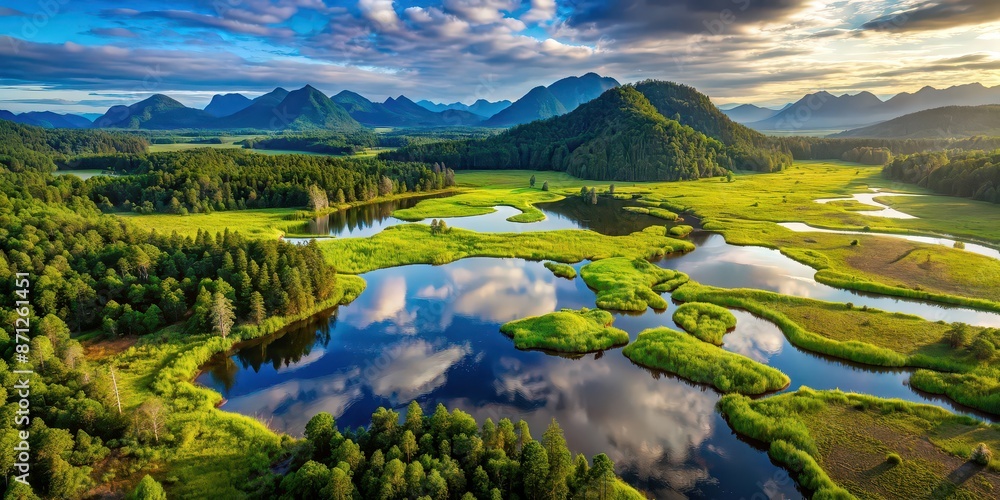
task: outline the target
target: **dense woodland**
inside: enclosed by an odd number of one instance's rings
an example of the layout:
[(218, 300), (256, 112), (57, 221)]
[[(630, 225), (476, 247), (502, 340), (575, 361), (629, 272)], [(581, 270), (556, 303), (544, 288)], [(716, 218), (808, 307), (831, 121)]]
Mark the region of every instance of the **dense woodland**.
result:
[(117, 153), (136, 154), (145, 153), (149, 145), (146, 139), (128, 134), (113, 132), (66, 129), (51, 130), (19, 124), (0, 119), (0, 165), (14, 172), (32, 171), (45, 172), (55, 171), (57, 166), (81, 155), (106, 154)]
[[(339, 203), (371, 200), (380, 195), (437, 189), (454, 184), (453, 175), (448, 168), (420, 163), (408, 163), (370, 159), (349, 159), (302, 155), (262, 155), (236, 149), (206, 149), (135, 156), (127, 155), (87, 159), (80, 164), (101, 165), (121, 175), (96, 177), (89, 179), (86, 188), (89, 196), (104, 211), (124, 210), (145, 213), (194, 213), (251, 208), (300, 207), (308, 205), (315, 189), (331, 203)], [(322, 202), (314, 208), (324, 208)]]
[(331, 154), (351, 154), (379, 145), (379, 137), (369, 130), (344, 133), (335, 132), (321, 133), (291, 133), (272, 136), (265, 136), (241, 141), (242, 146), (251, 149), (287, 150)]
[(559, 426), (554, 419), (539, 441), (533, 438), (527, 423), (522, 420), (516, 424), (505, 418), (496, 423), (489, 419), (480, 427), (472, 416), (457, 409), (450, 412), (440, 404), (432, 415), (425, 415), (418, 402), (411, 402), (402, 423), (397, 412), (380, 407), (372, 416), (370, 427), (341, 432), (330, 413), (316, 414), (305, 427), (307, 442), (296, 456), (295, 470), (283, 476), (267, 475), (247, 485), (247, 491), (253, 498), (366, 499), (508, 499), (627, 498), (636, 493), (621, 486), (616, 477), (612, 461), (604, 454), (595, 455), (591, 463), (582, 455), (572, 456)]
[(1000, 204), (1000, 149), (990, 153), (982, 151), (956, 151), (921, 153), (897, 158), (883, 168), (883, 175), (887, 178), (916, 184), (942, 194), (969, 198)]
[[(203, 233), (193, 238), (149, 234), (131, 229), (113, 216), (102, 214), (85, 194), (85, 184), (77, 178), (32, 172), (14, 173), (2, 168), (0, 178), (0, 293), (12, 298), (15, 272), (31, 273), (32, 317), (30, 361), (37, 375), (31, 385), (31, 461), (33, 484), (38, 495), (55, 498), (76, 498), (96, 484), (91, 469), (111, 453), (122, 460), (147, 460), (149, 451), (143, 451), (154, 439), (148, 426), (118, 412), (109, 373), (90, 366), (79, 343), (70, 338), (71, 331), (98, 329), (113, 337), (147, 333), (169, 324), (179, 324), (192, 333), (216, 332), (225, 336), (236, 322), (260, 322), (270, 316), (306, 310), (332, 292), (336, 276), (315, 247), (297, 247), (276, 242), (247, 242), (234, 233), (212, 236)], [(0, 462), (5, 476), (12, 476), (15, 398), (3, 405), (0, 438), (4, 455)], [(0, 337), (3, 359), (12, 359), (15, 340), (5, 328)], [(0, 362), (4, 401), (14, 381), (9, 364)], [(5, 324), (14, 324), (15, 311), (5, 302), (0, 312)], [(5, 487), (17, 492), (20, 483), (8, 482)]]
[(795, 160), (846, 159), (858, 151), (867, 148), (874, 150), (887, 150), (892, 156), (906, 155), (929, 151), (938, 151), (947, 149), (974, 150), (992, 150), (1000, 147), (1000, 137), (976, 137), (965, 139), (885, 139), (863, 138), (826, 138), (797, 136), (776, 138), (772, 139), (791, 152)]

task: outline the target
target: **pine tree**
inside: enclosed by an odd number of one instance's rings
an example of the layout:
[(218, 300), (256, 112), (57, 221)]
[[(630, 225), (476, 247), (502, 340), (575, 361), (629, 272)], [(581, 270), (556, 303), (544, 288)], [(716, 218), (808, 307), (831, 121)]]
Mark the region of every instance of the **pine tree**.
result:
[(227, 337), (235, 321), (235, 315), (232, 303), (229, 299), (224, 296), (222, 292), (216, 292), (213, 296), (211, 310), (211, 319), (213, 330), (218, 331), (223, 338)]

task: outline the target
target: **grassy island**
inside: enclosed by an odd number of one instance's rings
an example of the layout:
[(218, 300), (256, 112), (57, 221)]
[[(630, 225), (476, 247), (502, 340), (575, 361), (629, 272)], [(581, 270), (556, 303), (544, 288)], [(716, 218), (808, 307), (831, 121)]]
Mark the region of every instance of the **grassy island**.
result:
[(592, 310), (585, 308), (580, 310), (565, 309), (540, 316), (526, 318), (509, 322), (501, 326), (500, 331), (512, 338), (517, 349), (541, 349), (569, 353), (584, 353), (597, 351), (627, 344), (629, 340), (629, 333), (611, 326), (614, 318), (610, 313), (597, 309)]
[(545, 262), (544, 266), (552, 272), (556, 276), (572, 280), (576, 278), (577, 274), (576, 270), (571, 265), (554, 262)]
[(723, 334), (736, 327), (736, 317), (727, 309), (713, 304), (703, 303), (687, 303), (680, 306), (673, 315), (673, 320), (686, 331), (703, 341), (718, 345), (722, 345)]
[(659, 293), (670, 292), (689, 280), (687, 275), (677, 271), (661, 268), (641, 258), (634, 259), (622, 258), (610, 258), (591, 263), (583, 267), (580, 273), (587, 284), (598, 292), (596, 302), (599, 308), (605, 309), (643, 312), (648, 307), (655, 309), (665, 309), (668, 303)]
[(975, 449), (1000, 450), (1000, 426), (985, 424), (971, 418), (955, 415), (939, 407), (835, 391), (816, 391), (802, 387), (796, 392), (755, 400), (739, 395), (725, 395), (717, 406), (737, 433), (767, 443), (771, 457), (795, 473), (800, 484), (814, 493), (814, 498), (991, 498), (1000, 488), (1000, 461), (985, 459)]
[(703, 342), (688, 334), (667, 328), (655, 328), (642, 332), (636, 341), (626, 346), (623, 352), (630, 360), (645, 367), (672, 373), (694, 382), (711, 385), (722, 392), (734, 392), (751, 395), (763, 394), (786, 388), (790, 383), (789, 378), (778, 370), (738, 354), (732, 353), (710, 344)]
[(633, 207), (622, 207), (626, 211), (653, 216), (659, 218), (670, 221), (675, 221), (679, 219), (679, 215), (676, 213), (666, 209), (658, 207)]
[(681, 238), (686, 237), (692, 233), (694, 229), (691, 225), (680, 225), (672, 227), (667, 231), (670, 236), (677, 237)]

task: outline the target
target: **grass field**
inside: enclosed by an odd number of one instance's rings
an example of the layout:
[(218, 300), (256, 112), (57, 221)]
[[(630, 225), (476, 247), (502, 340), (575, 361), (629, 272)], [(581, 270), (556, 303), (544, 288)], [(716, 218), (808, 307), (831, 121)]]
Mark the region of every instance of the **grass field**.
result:
[(836, 286), (864, 291), (927, 299), (989, 309), (1000, 310), (1000, 288), (995, 285), (1000, 279), (1000, 261), (976, 254), (946, 247), (874, 235), (847, 235), (813, 232), (795, 232), (769, 222), (717, 221), (706, 223), (706, 229), (720, 231), (731, 244), (764, 246), (781, 250), (786, 255), (818, 270), (817, 280)]
[(224, 232), (227, 228), (232, 232), (237, 231), (252, 238), (275, 239), (287, 233), (294, 233), (305, 221), (288, 219), (298, 210), (289, 208), (280, 208), (276, 209), (263, 209), (215, 212), (208, 214), (190, 214), (186, 215), (158, 214), (141, 215), (132, 213), (122, 213), (118, 215), (134, 226), (147, 230), (154, 230), (168, 234), (175, 231), (182, 236), (195, 236), (199, 230), (209, 231), (213, 235), (217, 232)]
[(629, 340), (629, 333), (611, 326), (614, 319), (612, 314), (598, 309), (592, 310), (585, 308), (577, 311), (565, 309), (540, 316), (511, 321), (501, 326), (500, 331), (512, 338), (517, 349), (540, 349), (566, 353), (582, 354), (606, 349), (627, 344)]
[(938, 407), (834, 391), (819, 392), (804, 388), (796, 392), (755, 400), (738, 395), (725, 396), (719, 403), (719, 408), (737, 433), (767, 443), (773, 458), (797, 474), (797, 480), (818, 498), (836, 498), (848, 495), (859, 498), (995, 498), (1000, 484), (997, 459), (985, 467), (969, 460), (971, 449), (983, 442), (992, 450), (1000, 449), (1000, 427), (980, 423), (972, 419), (952, 414)]
[(630, 360), (645, 367), (674, 374), (693, 382), (711, 385), (721, 392), (735, 392), (743, 394), (756, 395), (779, 390), (789, 386), (790, 379), (778, 370), (741, 355), (729, 352), (685, 333), (667, 328), (656, 328), (641, 332), (636, 341), (626, 346), (623, 352)]

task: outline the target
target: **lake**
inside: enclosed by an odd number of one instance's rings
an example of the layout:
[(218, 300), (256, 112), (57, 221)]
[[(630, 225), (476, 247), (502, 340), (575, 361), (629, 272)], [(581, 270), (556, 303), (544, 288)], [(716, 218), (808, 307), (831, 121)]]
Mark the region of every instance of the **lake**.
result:
[[(261, 418), (278, 430), (300, 436), (307, 421), (321, 410), (333, 414), (341, 428), (366, 424), (377, 406), (392, 407), (402, 412), (411, 400), (419, 401), (428, 413), (439, 403), (464, 410), (478, 419), (523, 418), (539, 436), (553, 417), (560, 422), (573, 453), (608, 453), (626, 481), (661, 498), (803, 497), (786, 473), (770, 461), (765, 451), (735, 436), (714, 407), (720, 396), (712, 389), (634, 365), (617, 349), (581, 356), (559, 356), (537, 351), (519, 351), (498, 329), (506, 321), (566, 308), (594, 307), (595, 294), (578, 278), (572, 281), (553, 276), (541, 263), (515, 259), (470, 258), (441, 266), (415, 265), (364, 273), (368, 288), (355, 302), (274, 336), (255, 340), (210, 361), (196, 381), (221, 393), (226, 399), (223, 409)], [(659, 265), (684, 271), (697, 281), (715, 286), (759, 288), (799, 296), (847, 302), (938, 319), (1000, 326), (998, 314), (850, 292), (814, 282), (815, 271), (766, 248), (728, 246), (720, 235), (696, 231), (691, 237), (698, 250), (659, 261)], [(736, 310), (739, 326), (724, 338), (724, 348), (780, 368), (792, 379), (791, 391), (805, 384), (816, 389), (839, 389), (938, 404), (957, 412), (972, 412), (907, 387), (909, 372), (860, 366), (805, 352), (792, 346), (774, 324)], [(620, 207), (628, 203), (602, 199), (597, 208), (574, 198), (538, 206), (546, 212), (548, 228), (565, 225), (615, 234), (665, 222), (645, 215), (631, 220)], [(616, 315), (615, 325), (635, 337), (646, 327), (674, 326), (671, 317), (677, 305), (671, 302), (667, 311)], [(350, 235), (392, 220), (366, 212), (342, 215), (354, 223)], [(471, 228), (504, 216), (503, 211), (462, 221)], [(537, 230), (536, 224), (520, 224), (524, 230)]]

